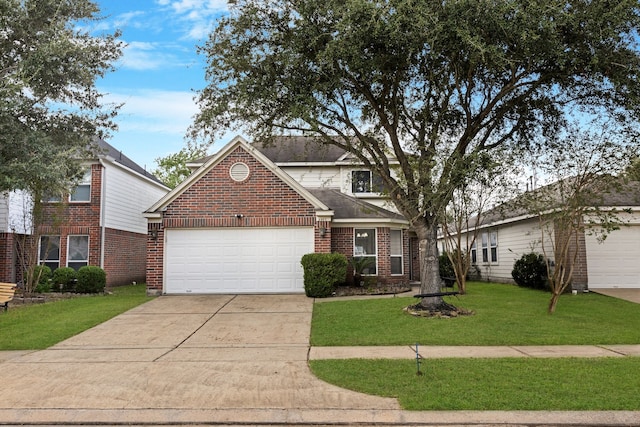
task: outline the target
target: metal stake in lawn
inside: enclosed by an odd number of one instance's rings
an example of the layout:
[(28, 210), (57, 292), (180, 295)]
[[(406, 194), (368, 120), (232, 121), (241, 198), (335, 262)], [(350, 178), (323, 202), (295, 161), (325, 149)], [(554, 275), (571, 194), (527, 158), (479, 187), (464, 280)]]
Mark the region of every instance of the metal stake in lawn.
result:
[(420, 371), (421, 357), (419, 353), (419, 345), (417, 342), (415, 348), (416, 356), (416, 360), (417, 370), (416, 375), (420, 376), (421, 374), (422, 376), (422, 372)]

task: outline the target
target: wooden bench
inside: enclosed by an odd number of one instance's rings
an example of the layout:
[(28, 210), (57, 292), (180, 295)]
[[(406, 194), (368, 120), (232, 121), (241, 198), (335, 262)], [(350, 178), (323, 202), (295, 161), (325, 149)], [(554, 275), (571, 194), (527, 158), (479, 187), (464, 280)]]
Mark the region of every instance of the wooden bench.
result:
[(16, 288), (16, 285), (12, 283), (4, 283), (0, 282), (0, 306), (4, 306), (4, 311), (7, 311), (8, 307), (8, 303), (13, 300)]
[(459, 291), (452, 291), (450, 292), (438, 292), (432, 293), (418, 294), (414, 295), (414, 298), (428, 298), (433, 297), (448, 296), (459, 295)]

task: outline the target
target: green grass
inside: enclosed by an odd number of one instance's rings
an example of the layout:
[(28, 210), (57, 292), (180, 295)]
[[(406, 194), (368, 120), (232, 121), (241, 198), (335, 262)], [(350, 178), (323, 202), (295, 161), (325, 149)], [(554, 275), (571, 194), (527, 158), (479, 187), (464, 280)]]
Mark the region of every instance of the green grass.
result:
[(144, 284), (113, 288), (113, 295), (100, 295), (81, 297), (40, 304), (25, 306), (13, 306), (9, 303), (9, 310), (5, 313), (0, 312), (0, 350), (19, 350), (44, 349), (105, 321), (151, 299), (146, 296), (146, 288)]
[(468, 284), (468, 294), (457, 297), (447, 297), (447, 301), (475, 312), (473, 316), (445, 319), (412, 317), (401, 310), (417, 301), (412, 297), (345, 301), (325, 300), (314, 305), (311, 341), (313, 346), (407, 345), (417, 343), (424, 345), (571, 345), (640, 344), (640, 305), (593, 293), (561, 296), (556, 312), (553, 316), (546, 313), (550, 294), (509, 285), (472, 282)]
[(416, 375), (416, 361), (380, 360), (316, 360), (310, 362), (313, 373), (324, 381), (355, 391), (387, 397), (397, 397), (402, 408), (410, 410), (640, 410), (640, 400), (637, 393), (640, 388), (640, 358), (574, 359), (424, 359), (421, 368), (422, 376)]

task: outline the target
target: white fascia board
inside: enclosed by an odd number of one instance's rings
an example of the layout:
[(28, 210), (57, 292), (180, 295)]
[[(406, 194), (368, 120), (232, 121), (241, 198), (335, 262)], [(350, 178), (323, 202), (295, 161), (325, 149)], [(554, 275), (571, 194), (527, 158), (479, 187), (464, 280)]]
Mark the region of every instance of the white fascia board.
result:
[(378, 227), (390, 227), (395, 226), (403, 228), (409, 228), (409, 222), (405, 220), (395, 219), (382, 220), (378, 219), (364, 219), (350, 218), (341, 219), (333, 220), (332, 224), (335, 224), (336, 226), (349, 227), (361, 227), (365, 226)]
[(337, 164), (334, 162), (276, 162), (275, 165), (282, 168), (283, 167), (333, 167)]

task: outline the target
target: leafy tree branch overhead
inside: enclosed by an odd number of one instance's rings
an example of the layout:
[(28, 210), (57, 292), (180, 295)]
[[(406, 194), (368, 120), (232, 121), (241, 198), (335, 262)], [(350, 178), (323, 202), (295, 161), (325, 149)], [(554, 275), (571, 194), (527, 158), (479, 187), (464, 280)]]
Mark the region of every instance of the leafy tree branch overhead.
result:
[[(608, 117), (623, 127), (638, 118), (640, 56), (635, 43), (639, 21), (638, 1), (478, 0), (435, 1), (429, 0), (239, 0), (199, 50), (208, 57), (207, 85), (198, 95), (200, 110), (191, 129), (192, 137), (206, 139), (232, 127), (247, 128), (255, 139), (285, 132), (304, 133), (347, 149), (382, 177), (391, 200), (412, 225), (421, 242), (422, 294), (440, 291), (436, 238), (438, 219), (455, 191), (483, 164), (477, 159), (497, 148), (526, 147), (539, 135), (553, 136), (563, 127), (568, 111)], [(399, 162), (395, 175), (391, 173), (388, 157), (391, 153)], [(438, 306), (442, 298), (424, 298), (424, 306)]]
[(78, 167), (73, 161), (95, 136), (101, 136), (104, 131), (115, 128), (112, 119), (118, 107), (103, 104), (95, 85), (97, 79), (113, 68), (113, 64), (121, 55), (122, 42), (118, 41), (118, 33), (94, 36), (82, 27), (100, 19), (97, 5), (89, 0), (0, 0), (0, 191), (19, 189), (33, 190), (37, 186), (51, 192), (60, 190), (79, 174)]

